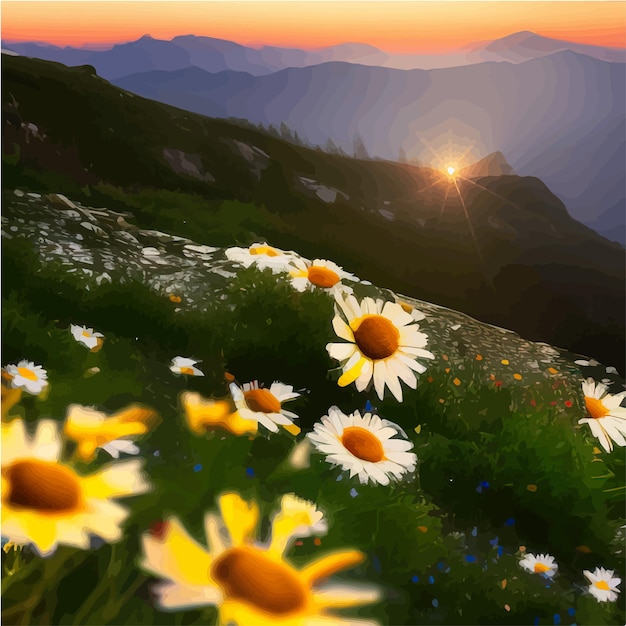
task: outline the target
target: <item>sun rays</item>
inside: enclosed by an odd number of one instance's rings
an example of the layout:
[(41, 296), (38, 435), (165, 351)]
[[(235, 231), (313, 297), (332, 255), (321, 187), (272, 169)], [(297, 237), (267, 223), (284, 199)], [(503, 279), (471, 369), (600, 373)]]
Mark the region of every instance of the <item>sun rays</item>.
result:
[(448, 139), (446, 146), (442, 149), (436, 149), (428, 142), (421, 138), (420, 140), (432, 156), (431, 165), (427, 170), (428, 176), (427, 185), (417, 190), (418, 195), (440, 186), (444, 193), (437, 222), (441, 222), (451, 199), (458, 198), (469, 233), (471, 237), (475, 254), (487, 274), (486, 262), (480, 247), (467, 204), (467, 188), (464, 184), (473, 186), (518, 209), (519, 206), (507, 198), (463, 175), (463, 173), (477, 160), (471, 157), (471, 153), (476, 144), (474, 143), (464, 148), (453, 144), (452, 139)]

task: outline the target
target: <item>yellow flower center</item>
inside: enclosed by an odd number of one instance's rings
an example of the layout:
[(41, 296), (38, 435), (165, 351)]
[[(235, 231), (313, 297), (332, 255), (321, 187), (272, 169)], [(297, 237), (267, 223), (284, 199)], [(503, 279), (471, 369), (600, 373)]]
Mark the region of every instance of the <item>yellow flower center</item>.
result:
[(86, 330), (85, 330), (83, 331), (82, 332), (82, 336), (87, 338), (91, 337), (91, 333)]
[(250, 248), (249, 251), (251, 255), (266, 255), (272, 257), (280, 256), (280, 253), (276, 251), (276, 250), (269, 246), (257, 246), (259, 247)]
[(27, 368), (23, 367), (19, 367), (18, 370), (19, 375), (26, 379), (34, 381), (38, 380), (38, 378), (36, 374), (31, 370)]
[(337, 284), (340, 280), (338, 274), (329, 268), (317, 266), (311, 266), (308, 270), (308, 279), (313, 285), (324, 288), (330, 288)]
[(542, 563), (536, 563), (534, 566), (534, 573), (544, 573), (552, 569), (548, 566)]
[(58, 513), (76, 510), (82, 503), (82, 493), (78, 477), (73, 470), (57, 463), (37, 460), (23, 460), (12, 463), (2, 472), (9, 484), (9, 488), (6, 502), (10, 505), (29, 509), (42, 513)]
[(300, 580), (296, 572), (286, 564), (271, 560), (257, 549), (246, 547), (235, 547), (228, 550), (217, 558), (211, 568), (211, 576), (222, 588), (226, 596), (230, 599), (246, 603), (267, 613), (282, 616), (303, 609), (307, 602), (308, 590)]
[(605, 407), (601, 401), (595, 398), (585, 396), (585, 404), (590, 416), (596, 419), (604, 417), (609, 414), (609, 410)]
[(608, 591), (610, 590), (610, 586), (609, 585), (606, 581), (602, 580), (598, 581), (593, 584), (599, 589)]
[(379, 439), (365, 428), (357, 427), (348, 427), (344, 429), (341, 439), (342, 444), (347, 450), (360, 459), (371, 462), (379, 462), (385, 459), (383, 447)]
[(254, 389), (249, 391), (244, 392), (246, 403), (249, 409), (255, 412), (270, 413), (276, 413), (280, 412), (281, 404), (279, 400), (267, 389)]
[(194, 375), (195, 373), (193, 369), (193, 368), (184, 366), (186, 367), (181, 367), (181, 373), (188, 375)]
[(364, 318), (354, 332), (355, 341), (363, 355), (374, 360), (379, 360), (384, 359), (394, 354), (398, 348), (399, 344), (399, 332), (392, 322), (386, 318), (380, 315), (372, 315)]

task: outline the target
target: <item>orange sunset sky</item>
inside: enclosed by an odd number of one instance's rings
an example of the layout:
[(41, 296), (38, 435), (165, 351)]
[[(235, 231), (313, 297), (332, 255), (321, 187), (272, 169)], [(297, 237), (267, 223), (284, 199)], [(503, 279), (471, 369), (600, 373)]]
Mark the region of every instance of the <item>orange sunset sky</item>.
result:
[(288, 1), (234, 1), (224, 2), (202, 1), (10, 1), (1, 2), (2, 40), (7, 41), (41, 41), (59, 45), (107, 44), (135, 40), (145, 34), (164, 40), (182, 34), (205, 35), (255, 46), (266, 45), (286, 46), (310, 49), (345, 42), (364, 42), (392, 53), (441, 52), (461, 47), (469, 43), (497, 38), (522, 30), (530, 30), (545, 36), (604, 46), (626, 47), (626, 2), (541, 2), (507, 1), (476, 2), (440, 0), (436, 2)]

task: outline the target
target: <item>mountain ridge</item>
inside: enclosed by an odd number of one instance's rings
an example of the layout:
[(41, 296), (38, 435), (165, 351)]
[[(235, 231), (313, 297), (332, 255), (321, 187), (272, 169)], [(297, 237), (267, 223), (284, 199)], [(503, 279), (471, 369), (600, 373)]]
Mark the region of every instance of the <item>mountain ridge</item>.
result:
[[(313, 258), (330, 258), (395, 290), (453, 308), (493, 324), (508, 326), (532, 339), (548, 340), (583, 353), (614, 354), (623, 332), (623, 251), (569, 216), (563, 204), (538, 179), (510, 175), (477, 179), (478, 186), (459, 180), (477, 240), (473, 240), (460, 200), (452, 193), (441, 209), (448, 183), (437, 182), (445, 177), (435, 170), (390, 162), (352, 159), (290, 144), (257, 129), (195, 115), (126, 93), (92, 74), (90, 68), (67, 68), (61, 65), (19, 57), (7, 57), (3, 69), (3, 152), (5, 185), (46, 189), (53, 180), (56, 192), (95, 195), (116, 208), (131, 210), (147, 224), (196, 234), (209, 232), (206, 224), (217, 224), (221, 203), (235, 201), (248, 216), (237, 236), (248, 237), (248, 221), (257, 237), (273, 238), (280, 246), (299, 250)], [(534, 290), (532, 314), (517, 312), (526, 289)], [(552, 306), (555, 301), (572, 316), (557, 323)], [(38, 94), (43, 90), (51, 97), (45, 108)], [(476, 253), (490, 260), (487, 268)], [(599, 311), (595, 304), (599, 298), (605, 303)]]

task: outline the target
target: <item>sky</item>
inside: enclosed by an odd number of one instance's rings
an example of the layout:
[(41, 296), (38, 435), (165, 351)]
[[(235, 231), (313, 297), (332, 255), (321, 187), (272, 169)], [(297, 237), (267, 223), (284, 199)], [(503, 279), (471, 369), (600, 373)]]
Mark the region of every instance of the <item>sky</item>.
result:
[(502, 0), (485, 2), (461, 1), (414, 2), (410, 1), (253, 1), (142, 1), (90, 0), (56, 1), (3, 0), (1, 6), (2, 41), (41, 41), (61, 46), (93, 44), (98, 47), (137, 39), (147, 34), (160, 39), (170, 39), (176, 35), (191, 34), (209, 36), (254, 46), (268, 45), (313, 49), (345, 42), (367, 43), (388, 52), (399, 54), (452, 51), (471, 43), (490, 40), (523, 30), (529, 30), (545, 36), (582, 43), (626, 48), (626, 2), (578, 1), (527, 2)]

